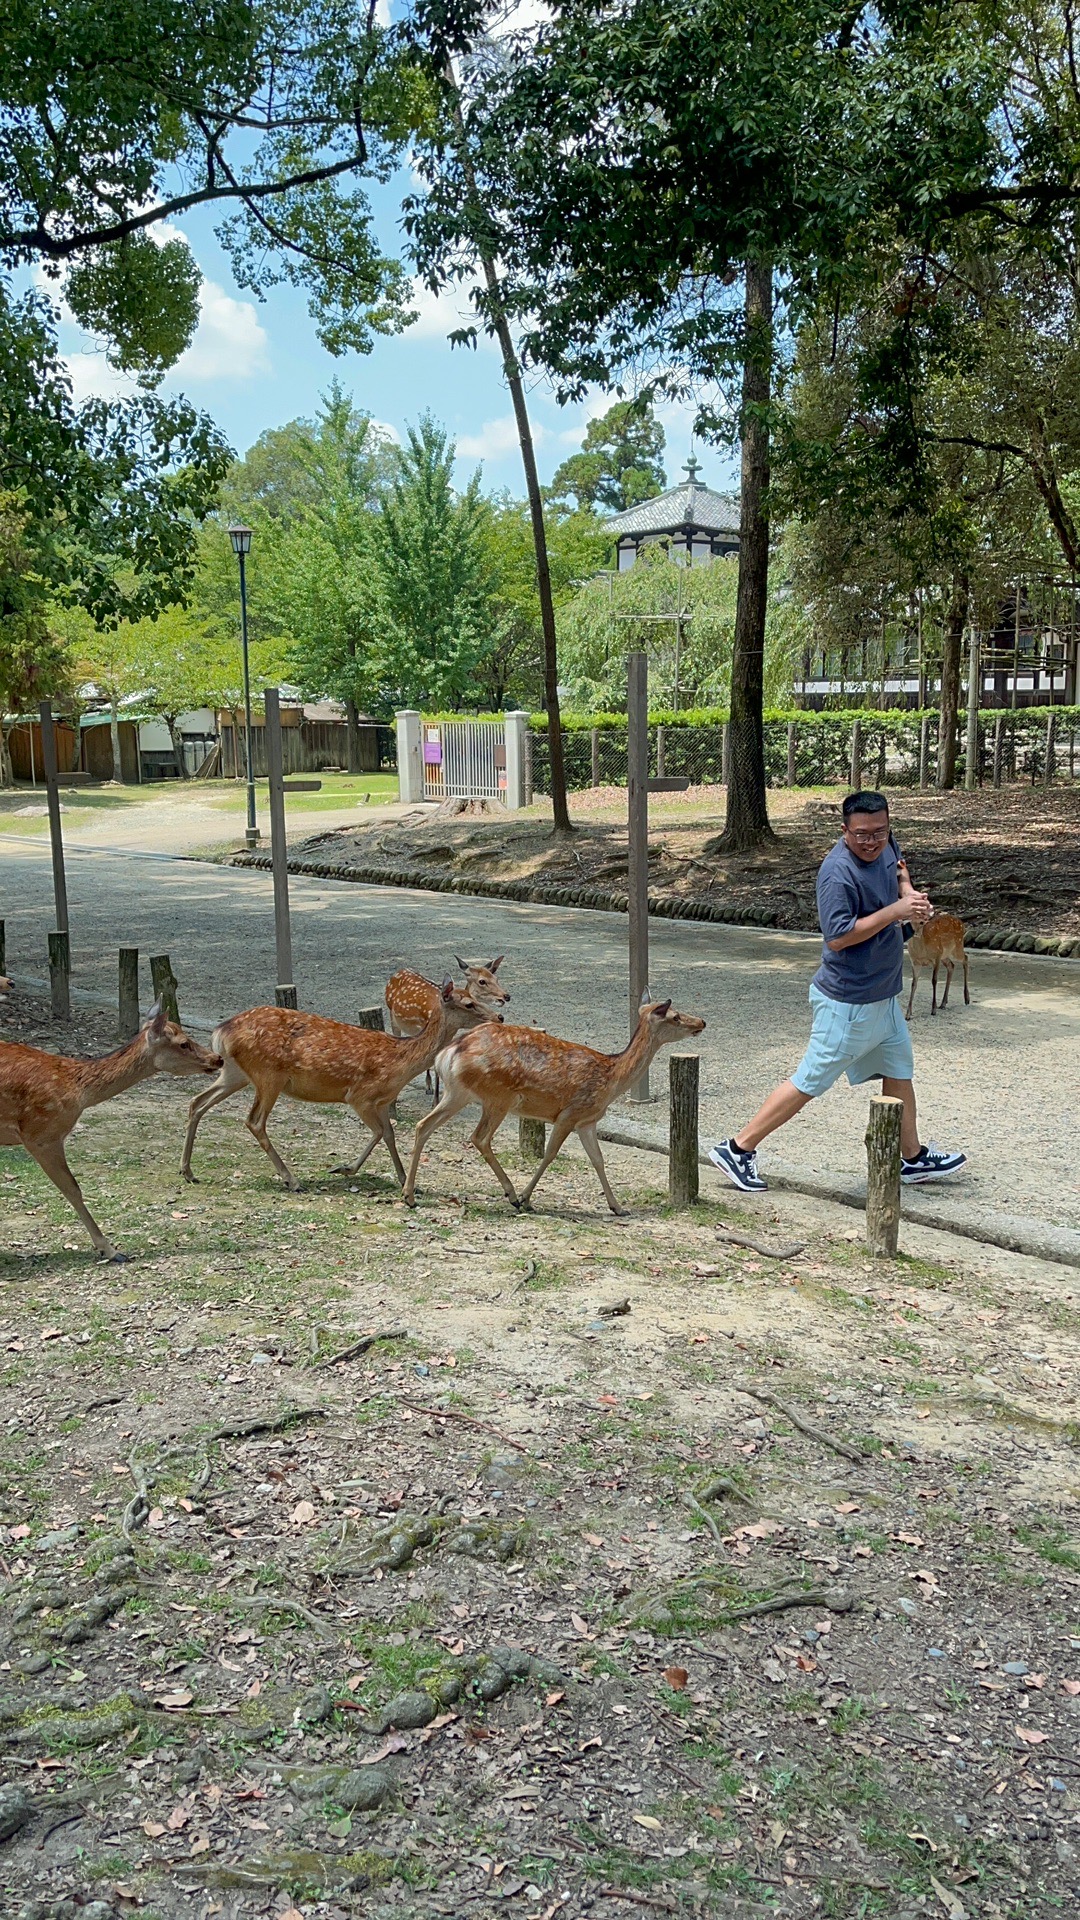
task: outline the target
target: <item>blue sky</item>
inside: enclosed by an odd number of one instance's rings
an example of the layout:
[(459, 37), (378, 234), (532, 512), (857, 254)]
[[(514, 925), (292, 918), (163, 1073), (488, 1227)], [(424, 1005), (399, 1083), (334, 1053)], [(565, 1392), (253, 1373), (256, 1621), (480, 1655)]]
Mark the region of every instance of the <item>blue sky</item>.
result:
[[(520, 497), (524, 490), (511, 409), (496, 350), (486, 342), (474, 350), (450, 347), (446, 334), (460, 322), (464, 296), (459, 293), (437, 302), (424, 290), (418, 290), (419, 323), (402, 335), (377, 341), (370, 355), (331, 356), (318, 344), (303, 294), (287, 286), (271, 289), (262, 303), (235, 285), (228, 258), (214, 235), (215, 218), (197, 209), (180, 226), (204, 275), (200, 327), (162, 390), (182, 393), (213, 416), (238, 452), (245, 452), (264, 430), (313, 413), (332, 378), (338, 378), (360, 406), (402, 438), (405, 427), (427, 409), (447, 426), (457, 441), (459, 483), (482, 462), (485, 491), (507, 488)], [(560, 408), (542, 380), (532, 381), (530, 401), (541, 479), (549, 480), (560, 462), (578, 447), (590, 415), (603, 412), (613, 396), (595, 395), (584, 405)], [(60, 343), (71, 368), (77, 396), (117, 392), (124, 384), (108, 366), (99, 347), (65, 315)], [(683, 408), (663, 409), (669, 484), (674, 484), (691, 449), (690, 416)], [(407, 177), (371, 195), (384, 250), (396, 250), (400, 195), (413, 184)], [(737, 481), (731, 457), (722, 450), (698, 447), (704, 482), (729, 490)]]

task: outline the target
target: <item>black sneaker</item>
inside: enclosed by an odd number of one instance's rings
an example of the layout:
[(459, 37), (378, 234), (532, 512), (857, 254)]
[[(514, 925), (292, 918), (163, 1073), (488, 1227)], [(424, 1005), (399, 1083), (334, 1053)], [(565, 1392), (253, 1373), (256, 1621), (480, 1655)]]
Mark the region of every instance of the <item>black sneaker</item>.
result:
[(951, 1176), (966, 1164), (966, 1155), (961, 1152), (949, 1152), (930, 1142), (921, 1148), (919, 1154), (911, 1159), (903, 1158), (901, 1168), (901, 1184), (921, 1184)]
[(731, 1140), (725, 1140), (709, 1149), (708, 1160), (726, 1175), (736, 1187), (745, 1192), (767, 1192), (767, 1181), (758, 1173), (756, 1151), (738, 1148)]

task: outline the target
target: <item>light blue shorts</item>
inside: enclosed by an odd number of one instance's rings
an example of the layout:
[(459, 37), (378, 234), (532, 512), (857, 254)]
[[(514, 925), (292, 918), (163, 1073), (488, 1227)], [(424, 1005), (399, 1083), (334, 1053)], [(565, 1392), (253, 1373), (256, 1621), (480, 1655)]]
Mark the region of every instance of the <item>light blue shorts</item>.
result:
[(830, 999), (812, 984), (808, 993), (813, 1013), (812, 1033), (805, 1055), (791, 1078), (796, 1089), (810, 1097), (820, 1097), (845, 1071), (852, 1086), (885, 1076), (899, 1080), (912, 1080), (914, 1067), (911, 1040), (901, 1007), (901, 997), (865, 1004), (852, 1004)]

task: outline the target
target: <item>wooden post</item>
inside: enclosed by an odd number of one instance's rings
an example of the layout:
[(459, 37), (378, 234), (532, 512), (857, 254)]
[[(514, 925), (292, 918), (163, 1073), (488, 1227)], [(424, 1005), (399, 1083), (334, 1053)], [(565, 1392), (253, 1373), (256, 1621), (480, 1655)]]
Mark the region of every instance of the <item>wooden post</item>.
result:
[[(56, 743), (51, 701), (42, 701), (39, 707), (41, 734), (49, 820), (57, 930), (65, 934), (69, 933), (68, 908), (59, 797), (57, 777), (58, 772)], [(67, 961), (70, 968), (70, 947)]]
[(546, 1124), (541, 1120), (522, 1117), (519, 1121), (519, 1149), (523, 1158), (535, 1162), (542, 1160), (546, 1146)]
[(854, 792), (862, 788), (862, 736), (861, 719), (857, 716), (853, 722), (850, 751), (849, 780), (850, 789)]
[(1048, 715), (1046, 735), (1043, 783), (1047, 785), (1052, 784), (1055, 773), (1055, 753), (1057, 713), (1051, 708)]
[(0, 977), (6, 977), (6, 939), (5, 922), (0, 918)]
[(721, 784), (726, 789), (730, 783), (730, 723), (724, 722), (722, 728), (721, 759)]
[[(647, 655), (636, 651), (628, 656), (628, 864), (630, 1032), (636, 1029), (640, 1005), (648, 994), (649, 954), (648, 901), (648, 734)], [(651, 1099), (647, 1069), (630, 1091), (631, 1102), (645, 1102)]]
[(930, 723), (929, 716), (924, 714), (920, 724), (919, 759), (919, 785), (922, 790), (929, 786), (930, 736)]
[(118, 1036), (123, 1041), (131, 1039), (139, 1032), (140, 1016), (138, 974), (139, 951), (137, 947), (123, 947), (119, 949), (118, 990)]
[(995, 789), (999, 789), (1002, 782), (1002, 773), (1005, 717), (1003, 712), (999, 712), (995, 721), (994, 731), (992, 783)]
[(796, 723), (789, 722), (787, 728), (787, 756), (786, 783), (788, 788), (794, 788), (797, 783), (797, 756), (798, 734)]
[(672, 1205), (679, 1208), (691, 1207), (699, 1198), (699, 1134), (698, 1121), (699, 1055), (686, 1053), (674, 1053), (669, 1056), (669, 1196)]
[(969, 628), (969, 659), (966, 739), (965, 790), (973, 790), (977, 784), (979, 753), (979, 732), (980, 652), (978, 635), (973, 628)]
[(901, 1132), (903, 1106), (900, 1099), (875, 1095), (871, 1098), (865, 1139), (867, 1157), (866, 1241), (870, 1252), (892, 1256), (897, 1252), (900, 1210)]
[(356, 1016), (355, 1024), (363, 1028), (380, 1031), (385, 1031), (384, 1009), (381, 1005), (373, 1008), (359, 1010)]
[(275, 998), (278, 1006), (297, 1007), (297, 998), (293, 975), (288, 880), (279, 689), (269, 686), (264, 691), (265, 726), (264, 731), (268, 774), (277, 975)]
[(532, 728), (530, 724), (525, 730), (524, 739), (524, 782), (523, 805), (527, 807), (533, 805), (534, 793), (534, 773), (533, 756), (534, 740)]
[(658, 724), (656, 731), (656, 774), (658, 778), (664, 778), (666, 774), (666, 729), (662, 724)]
[(48, 945), (52, 1016), (57, 1019), (66, 1020), (70, 1018), (70, 959), (69, 936), (65, 929), (48, 933)]
[(598, 788), (600, 784), (600, 744), (599, 729), (593, 727), (590, 731), (591, 779), (592, 788)]
[(180, 1025), (177, 995), (177, 981), (173, 973), (169, 955), (150, 957), (150, 965), (154, 999), (160, 1005), (168, 1020)]

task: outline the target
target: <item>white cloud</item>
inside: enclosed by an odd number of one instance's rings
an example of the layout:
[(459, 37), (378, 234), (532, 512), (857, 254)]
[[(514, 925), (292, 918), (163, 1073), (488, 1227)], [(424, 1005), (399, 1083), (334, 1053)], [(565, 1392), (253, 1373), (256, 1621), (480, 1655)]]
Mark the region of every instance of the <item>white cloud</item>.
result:
[[(484, 423), (477, 435), (461, 435), (457, 441), (457, 454), (459, 458), (482, 460), (498, 459), (518, 449), (519, 443), (515, 419), (512, 413)], [(533, 421), (532, 426), (533, 443), (539, 445), (550, 437), (547, 429), (540, 423)]]
[[(254, 302), (237, 298), (211, 279), (201, 279), (199, 321), (192, 340), (168, 376), (169, 383), (184, 387), (221, 380), (238, 381), (270, 370), (269, 340)], [(71, 350), (64, 354), (77, 403), (92, 397), (111, 399), (137, 390), (134, 380), (109, 365), (104, 342), (80, 326), (66, 302), (62, 285), (44, 275), (39, 265), (34, 279), (58, 309), (62, 336), (73, 336)], [(168, 222), (153, 225), (147, 230), (158, 245), (186, 236)]]
[[(418, 278), (414, 278), (409, 303), (419, 316), (404, 336), (413, 340), (446, 340), (451, 333), (465, 325), (476, 325), (478, 316), (470, 298), (471, 289), (479, 283), (474, 279), (463, 281), (435, 294)], [(478, 336), (478, 345), (494, 348), (494, 343), (481, 331)]]
[(270, 364), (268, 337), (253, 302), (235, 298), (214, 281), (204, 279), (201, 286), (199, 323), (190, 344), (173, 369), (172, 377), (184, 384), (226, 379), (233, 381), (268, 371)]

